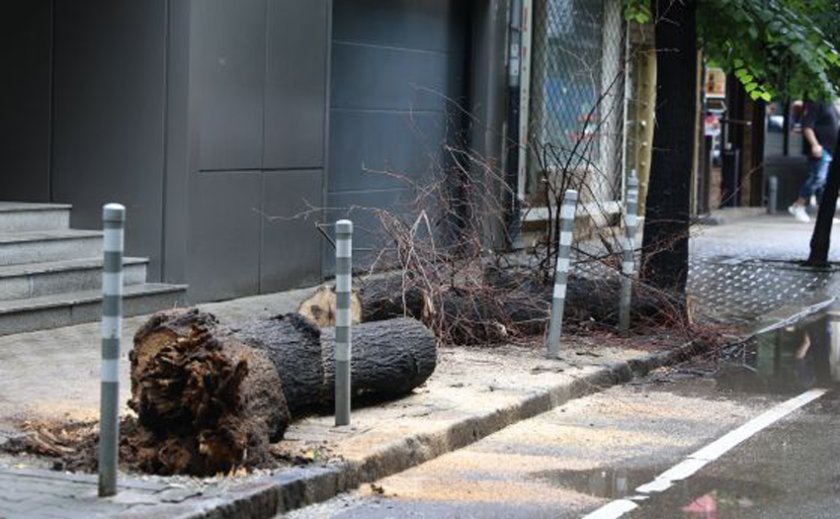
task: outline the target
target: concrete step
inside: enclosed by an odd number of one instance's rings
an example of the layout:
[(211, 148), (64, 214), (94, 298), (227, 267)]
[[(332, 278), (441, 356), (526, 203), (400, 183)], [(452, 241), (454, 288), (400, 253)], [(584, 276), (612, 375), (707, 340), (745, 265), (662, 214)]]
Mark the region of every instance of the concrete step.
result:
[[(66, 326), (99, 320), (101, 316), (101, 294), (99, 290), (88, 290), (23, 299), (0, 301), (0, 335), (4, 335)], [(155, 284), (149, 283), (125, 286), (123, 308), (125, 317), (152, 313), (161, 309), (185, 305), (186, 285)], [(99, 337), (91, 337), (92, 345)]]
[(70, 210), (72, 206), (65, 204), (51, 204), (16, 202), (6, 202), (0, 201), (0, 233), (37, 231), (42, 230), (59, 230), (69, 228)]
[(30, 263), (39, 263), (72, 259), (96, 257), (102, 255), (102, 233), (98, 231), (68, 230), (33, 231), (10, 233), (0, 233), (0, 265), (10, 265)]
[[(87, 258), (78, 260), (67, 260), (30, 264), (0, 266), (0, 300), (23, 299), (61, 293), (101, 289), (102, 269), (103, 260), (99, 258)], [(148, 260), (144, 258), (124, 258), (124, 286), (145, 283)]]

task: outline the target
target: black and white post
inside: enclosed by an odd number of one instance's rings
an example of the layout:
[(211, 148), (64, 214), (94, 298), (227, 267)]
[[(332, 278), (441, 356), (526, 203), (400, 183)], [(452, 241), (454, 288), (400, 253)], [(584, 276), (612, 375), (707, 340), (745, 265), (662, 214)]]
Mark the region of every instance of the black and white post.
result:
[(123, 263), (125, 208), (121, 204), (110, 203), (103, 207), (104, 247), (104, 259), (102, 279), (101, 372), (100, 433), (98, 473), (98, 492), (100, 497), (114, 496), (117, 491), (117, 479), (119, 428), (118, 414), (119, 408), (119, 369), (120, 339), (122, 328)]
[(350, 220), (340, 220), (335, 224), (336, 244), (336, 284), (335, 347), (334, 351), (335, 363), (335, 426), (350, 425), (351, 401), (351, 364), (352, 352), (351, 319), (352, 263), (352, 241), (353, 225)]
[(625, 226), (626, 236), (624, 241), (622, 266), (621, 289), (619, 307), (619, 330), (623, 335), (629, 334), (631, 315), (633, 275), (635, 271), (635, 237), (637, 229), (638, 189), (638, 181), (633, 170), (627, 182), (627, 189), (625, 209)]
[(560, 212), (560, 226), (558, 255), (556, 263), (555, 278), (553, 291), (552, 306), (547, 343), (547, 356), (554, 358), (558, 357), (560, 352), (560, 338), (562, 331), (562, 321), (564, 312), (568, 273), (570, 266), (571, 247), (578, 193), (574, 190), (566, 190)]

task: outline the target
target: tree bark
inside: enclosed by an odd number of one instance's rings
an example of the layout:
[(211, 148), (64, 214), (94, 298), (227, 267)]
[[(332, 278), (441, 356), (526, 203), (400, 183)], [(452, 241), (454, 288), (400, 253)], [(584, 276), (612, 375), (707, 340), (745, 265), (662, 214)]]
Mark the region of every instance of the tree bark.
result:
[(322, 387), (325, 382), (322, 355), (321, 330), (297, 313), (263, 320), (258, 320), (231, 325), (232, 334), (244, 343), (265, 353), (272, 363), (283, 382), (282, 390), (290, 411), (296, 413), (322, 403)]
[(827, 179), (820, 203), (816, 222), (810, 243), (810, 255), (805, 265), (819, 267), (825, 267), (829, 265), (829, 259), (830, 244), (833, 220), (835, 214), (838, 195), (840, 188), (840, 155), (840, 135), (834, 149), (833, 159), (830, 165)]
[[(389, 318), (405, 315), (421, 316), (425, 323), (446, 343), (462, 345), (484, 345), (507, 341), (515, 337), (525, 337), (544, 333), (549, 317), (553, 286), (536, 279), (531, 271), (512, 271), (491, 266), (484, 271), (484, 285), (469, 287), (452, 287), (438, 290), (429, 296), (419, 289), (409, 288), (403, 300), (403, 286), (399, 279), (372, 286), (362, 286), (359, 291), (363, 319)], [(609, 325), (618, 324), (619, 278), (596, 280), (573, 275), (568, 278), (564, 320), (568, 323), (596, 322)], [(636, 323), (654, 324), (671, 323), (684, 317), (686, 313), (683, 299), (672, 297), (665, 292), (640, 285), (634, 289), (632, 316)]]
[(409, 280), (406, 284), (400, 276), (389, 276), (378, 279), (369, 279), (359, 285), (357, 292), (361, 307), (361, 318), (362, 322), (376, 321), (405, 316), (421, 320), (428, 305), (426, 293)]
[(205, 476), (232, 470), (238, 466), (259, 463), (266, 455), (267, 442), (280, 439), (290, 420), (290, 415), (282, 389), (282, 381), (268, 356), (262, 351), (249, 347), (217, 325), (216, 317), (196, 310), (171, 310), (155, 314), (135, 335), (134, 347), (129, 356), (131, 365), (131, 398), (129, 405), (138, 415), (139, 426), (126, 440), (138, 459), (138, 465), (148, 472), (163, 474), (181, 473)]
[(654, 0), (655, 28), (655, 40), (657, 52), (657, 101), (650, 183), (647, 197), (644, 230), (642, 276), (648, 284), (684, 297), (688, 271), (688, 246), (690, 213), (691, 175), (693, 160), (694, 126), (698, 85), (697, 72), (696, 2), (692, 0), (677, 2), (670, 0)]
[[(212, 315), (194, 309), (165, 311), (156, 314), (137, 332), (133, 349), (130, 353), (132, 394), (129, 406), (137, 412), (139, 427), (126, 439), (143, 469), (153, 473), (207, 475), (228, 471), (244, 465), (257, 465), (268, 457), (268, 443), (281, 439), (293, 412), (298, 413), (331, 402), (333, 397), (333, 329), (320, 330), (301, 316), (293, 314), (222, 327)], [(402, 395), (424, 382), (434, 371), (436, 363), (436, 339), (422, 323), (412, 319), (402, 318), (356, 325), (353, 329), (353, 361), (351, 367), (354, 394), (371, 393), (384, 396)]]
[[(352, 329), (351, 379), (353, 395), (370, 394), (399, 396), (407, 393), (427, 380), (436, 367), (437, 350), (435, 337), (428, 328), (418, 321), (410, 318), (397, 318), (377, 322), (361, 323)], [(329, 402), (333, 400), (334, 384), (334, 349), (335, 341), (334, 328), (324, 328), (321, 336), (324, 382), (322, 386), (322, 402)]]
[[(266, 353), (283, 382), (283, 392), (289, 407), (293, 414), (332, 402), (334, 389), (334, 328), (318, 328), (297, 314), (289, 314), (268, 319), (242, 323), (231, 327), (232, 335), (251, 347)], [(397, 396), (407, 393), (424, 382), (434, 371), (436, 363), (436, 341), (430, 330), (417, 320), (406, 318), (396, 318), (380, 321), (353, 325), (351, 373), (353, 395), (365, 393)]]

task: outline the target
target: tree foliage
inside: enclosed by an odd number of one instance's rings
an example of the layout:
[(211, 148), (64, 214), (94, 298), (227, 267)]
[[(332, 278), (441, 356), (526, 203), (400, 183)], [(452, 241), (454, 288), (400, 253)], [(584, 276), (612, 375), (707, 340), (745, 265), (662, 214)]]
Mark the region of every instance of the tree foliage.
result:
[[(708, 0), (697, 3), (697, 27), (700, 45), (712, 65), (719, 66), (731, 73), (740, 81), (752, 99), (769, 101), (783, 93), (792, 97), (810, 97), (833, 96), (840, 88), (840, 56), (834, 43), (840, 35), (840, 2), (836, 0)], [(649, 0), (624, 0), (624, 18), (639, 23), (667, 23), (667, 12), (660, 15), (661, 20), (654, 20)]]

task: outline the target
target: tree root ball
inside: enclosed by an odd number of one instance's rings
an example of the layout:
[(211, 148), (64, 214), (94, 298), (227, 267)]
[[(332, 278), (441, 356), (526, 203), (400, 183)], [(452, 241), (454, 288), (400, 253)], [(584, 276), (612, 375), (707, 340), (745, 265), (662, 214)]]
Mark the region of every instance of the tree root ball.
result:
[(265, 454), (268, 442), (280, 440), (291, 418), (283, 392), (280, 376), (263, 352), (247, 346), (218, 325), (214, 316), (193, 309), (167, 311), (156, 314), (135, 335), (135, 347), (130, 354), (132, 395), (129, 405), (138, 414), (139, 426), (136, 432), (136, 442), (148, 459), (142, 463), (151, 473), (209, 475), (234, 470), (237, 466), (257, 464)]
[[(334, 335), (332, 329), (320, 329), (300, 314), (289, 314), (222, 327), (211, 314), (194, 309), (164, 311), (154, 315), (136, 333), (131, 354), (131, 397), (129, 405), (138, 414), (137, 427), (132, 430), (124, 443), (132, 449), (136, 463), (146, 471), (161, 474), (187, 474), (203, 476), (232, 471), (242, 466), (259, 466), (269, 454), (269, 443), (281, 440), (293, 413), (299, 414), (323, 407), (332, 401), (334, 389)], [(354, 395), (372, 395), (387, 398), (403, 395), (424, 382), (436, 367), (437, 342), (432, 332), (416, 319), (400, 318), (356, 325), (353, 329), (353, 356), (351, 374)]]

